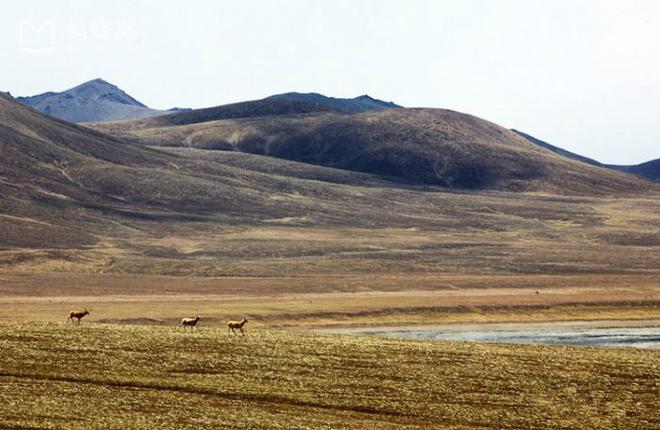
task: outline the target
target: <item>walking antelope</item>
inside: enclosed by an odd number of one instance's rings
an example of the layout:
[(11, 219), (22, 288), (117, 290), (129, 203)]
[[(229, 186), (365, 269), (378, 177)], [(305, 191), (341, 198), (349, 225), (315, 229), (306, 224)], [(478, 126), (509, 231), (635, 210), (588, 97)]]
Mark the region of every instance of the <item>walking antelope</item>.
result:
[[(67, 319), (67, 323), (72, 322), (70, 323), (75, 323), (78, 325), (80, 324), (80, 320), (84, 317), (90, 313), (90, 311), (85, 308), (86, 309), (80, 310), (74, 310), (70, 311), (69, 316)], [(76, 318), (78, 322), (74, 322), (74, 318)]]
[(191, 330), (191, 332), (198, 322), (200, 318), (201, 317), (197, 316), (194, 318), (183, 318), (181, 321), (181, 325), (184, 329), (188, 326), (189, 326)]
[(240, 321), (230, 321), (227, 323), (228, 327), (228, 332), (235, 333), (235, 329), (239, 329), (242, 334), (244, 335), (243, 327), (248, 321), (249, 320), (245, 317)]

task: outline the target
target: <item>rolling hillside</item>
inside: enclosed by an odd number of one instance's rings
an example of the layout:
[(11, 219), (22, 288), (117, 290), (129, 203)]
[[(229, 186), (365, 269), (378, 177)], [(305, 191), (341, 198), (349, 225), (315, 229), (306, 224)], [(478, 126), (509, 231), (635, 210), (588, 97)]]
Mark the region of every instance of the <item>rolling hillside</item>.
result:
[[(637, 194), (612, 198), (494, 191), (448, 191), (446, 187), (413, 184), (418, 177), (395, 178), (260, 155), (264, 147), (255, 146), (251, 154), (235, 151), (213, 151), (184, 147), (150, 148), (49, 117), (0, 94), (0, 270), (224, 276), (310, 276), (384, 274), (474, 273), (655, 274), (659, 263), (657, 224), (658, 198), (651, 184), (613, 171), (601, 179), (601, 169), (585, 170), (529, 143), (508, 139), (512, 133), (481, 120), (451, 112), (395, 109), (358, 114), (332, 113), (278, 116), (272, 128), (264, 128), (274, 116), (221, 121), (145, 131), (169, 133), (210, 126), (210, 136), (251, 127), (274, 134), (293, 126), (301, 133), (325, 132), (337, 136), (337, 129), (344, 131), (365, 154), (377, 153), (363, 143), (372, 142), (391, 125), (397, 139), (423, 155), (430, 144), (406, 138), (408, 132), (422, 133), (413, 121), (419, 121), (430, 134), (443, 130), (459, 143), (461, 135), (470, 135), (468, 148), (477, 148), (501, 164), (514, 156), (534, 156), (537, 163), (549, 159), (551, 169), (564, 169), (563, 174), (575, 173), (583, 192), (636, 189)], [(318, 151), (319, 141), (299, 139), (290, 143), (310, 142), (310, 148)], [(592, 188), (586, 188), (585, 175), (595, 171)], [(346, 154), (328, 150), (309, 153), (325, 156)], [(530, 184), (553, 184), (542, 176)], [(235, 142), (245, 145), (243, 136)], [(297, 128), (309, 121), (308, 128)]]
[(216, 163), (189, 159), (133, 145), (89, 129), (46, 116), (19, 104), (7, 96), (0, 94), (0, 169), (2, 196), (2, 248), (31, 246), (64, 248), (85, 246), (98, 242), (98, 235), (116, 228), (112, 220), (113, 216), (164, 221), (194, 219), (216, 213), (241, 215), (244, 220), (267, 213), (269, 217), (289, 214), (285, 206), (271, 203), (259, 195), (260, 190), (274, 196), (279, 188), (288, 189), (292, 186), (276, 178), (265, 180), (252, 177), (250, 172), (224, 167)]
[[(100, 130), (131, 138), (150, 146), (186, 146), (205, 149), (230, 150), (258, 154), (317, 165), (377, 175), (404, 183), (439, 186), (453, 189), (527, 191), (582, 195), (632, 193), (654, 189), (653, 185), (634, 177), (561, 157), (508, 130), (487, 121), (468, 115), (442, 109), (386, 109), (359, 113), (307, 112), (303, 115), (255, 115), (265, 101), (241, 103), (242, 118), (238, 113), (229, 119), (225, 116), (207, 114), (209, 110), (189, 112), (144, 120), (94, 125)], [(236, 107), (234, 106), (213, 108), (215, 113)]]
[(34, 96), (22, 97), (17, 97), (16, 100), (39, 111), (58, 118), (77, 123), (103, 121), (122, 120), (155, 116), (184, 111), (185, 109), (158, 110), (149, 108), (117, 87), (101, 79), (95, 79), (62, 92), (48, 92)]

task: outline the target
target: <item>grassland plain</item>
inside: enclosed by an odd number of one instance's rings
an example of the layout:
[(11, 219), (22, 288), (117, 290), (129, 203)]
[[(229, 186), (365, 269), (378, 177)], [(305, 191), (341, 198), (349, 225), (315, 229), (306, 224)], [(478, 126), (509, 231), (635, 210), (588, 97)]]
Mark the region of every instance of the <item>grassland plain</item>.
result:
[(169, 327), (82, 324), (78, 326), (48, 323), (0, 323), (0, 426), (11, 428), (128, 428), (329, 429), (516, 428), (652, 429), (660, 427), (660, 354), (656, 351), (520, 345), (488, 345), (457, 342), (424, 342), (260, 329), (250, 330), (245, 337), (228, 335), (224, 329), (203, 328), (193, 334)]
[(186, 315), (200, 315), (204, 326), (222, 325), (228, 320), (248, 315), (252, 324), (268, 328), (350, 326), (500, 322), (624, 320), (645, 320), (660, 319), (660, 284), (656, 275), (437, 275), (362, 276), (232, 277), (174, 277), (168, 276), (67, 273), (0, 272), (0, 321), (28, 321), (63, 322), (70, 309), (84, 306), (93, 310), (88, 320), (107, 323), (173, 325)]

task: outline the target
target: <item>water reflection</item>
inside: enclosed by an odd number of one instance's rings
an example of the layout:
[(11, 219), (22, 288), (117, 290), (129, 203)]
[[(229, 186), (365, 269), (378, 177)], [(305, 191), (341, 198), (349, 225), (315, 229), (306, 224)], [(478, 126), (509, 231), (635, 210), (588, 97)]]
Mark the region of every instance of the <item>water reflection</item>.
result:
[(382, 331), (369, 333), (393, 337), (408, 338), (424, 340), (457, 340), (481, 342), (506, 343), (527, 343), (560, 344), (586, 346), (619, 347), (628, 347), (660, 349), (660, 327), (625, 327), (621, 328), (557, 329), (530, 329), (520, 330), (486, 329), (462, 331), (456, 330)]

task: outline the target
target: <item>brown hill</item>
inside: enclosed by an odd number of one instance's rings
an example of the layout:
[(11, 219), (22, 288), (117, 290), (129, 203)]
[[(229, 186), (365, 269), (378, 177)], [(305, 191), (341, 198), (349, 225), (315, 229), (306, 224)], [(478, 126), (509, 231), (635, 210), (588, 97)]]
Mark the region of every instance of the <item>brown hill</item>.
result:
[[(109, 230), (118, 231), (112, 217), (169, 221), (204, 219), (214, 216), (239, 216), (246, 221), (258, 217), (286, 216), (291, 214), (290, 208), (266, 197), (296, 188), (284, 178), (255, 173), (239, 168), (226, 167), (213, 162), (170, 154), (134, 145), (89, 129), (46, 116), (20, 104), (0, 93), (0, 180), (3, 240), (0, 246), (5, 248), (29, 246), (46, 247), (77, 247), (96, 243)], [(359, 183), (366, 180), (353, 174), (350, 181)], [(348, 175), (336, 172), (337, 179)]]
[(205, 149), (231, 150), (263, 155), (323, 166), (379, 175), (399, 182), (447, 187), (455, 189), (525, 191), (587, 195), (643, 192), (654, 189), (655, 185), (635, 177), (562, 157), (532, 143), (512, 131), (473, 116), (442, 109), (388, 109), (353, 114), (329, 112), (310, 113), (303, 115), (255, 116), (190, 123), (189, 118), (203, 119), (194, 111), (140, 121), (97, 124), (98, 129), (136, 139), (144, 145), (167, 146), (187, 146)]
[[(444, 188), (406, 184), (359, 172), (331, 168), (235, 151), (212, 151), (188, 148), (149, 149), (43, 115), (0, 95), (0, 270), (39, 271), (62, 271), (219, 276), (269, 276), (388, 275), (443, 273), (544, 273), (549, 274), (626, 273), (658, 274), (658, 193), (616, 198), (583, 197), (491, 191), (451, 192)], [(351, 116), (331, 115), (338, 121)], [(299, 116), (286, 121), (304, 121)], [(507, 149), (507, 141), (497, 145)]]

